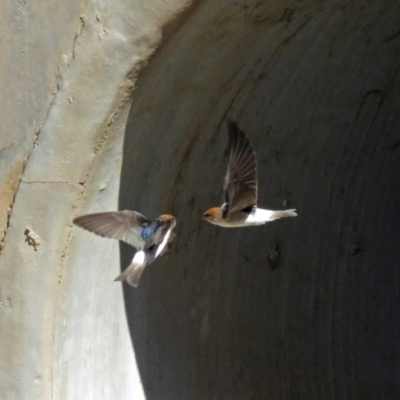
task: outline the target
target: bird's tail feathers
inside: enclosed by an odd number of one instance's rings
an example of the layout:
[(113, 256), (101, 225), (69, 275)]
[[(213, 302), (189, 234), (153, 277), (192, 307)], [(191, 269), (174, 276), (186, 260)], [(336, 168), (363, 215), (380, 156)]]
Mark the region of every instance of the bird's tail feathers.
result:
[(131, 285), (131, 286), (136, 287), (139, 285), (140, 278), (145, 266), (146, 265), (140, 264), (132, 263), (113, 281), (125, 281)]
[(273, 211), (271, 215), (269, 220), (271, 221), (282, 218), (287, 217), (296, 217), (297, 215), (296, 209), (291, 209), (289, 210)]
[(131, 263), (114, 281), (125, 281), (129, 284), (134, 287), (138, 286), (143, 271), (146, 265), (145, 256), (144, 251), (138, 251), (135, 255)]

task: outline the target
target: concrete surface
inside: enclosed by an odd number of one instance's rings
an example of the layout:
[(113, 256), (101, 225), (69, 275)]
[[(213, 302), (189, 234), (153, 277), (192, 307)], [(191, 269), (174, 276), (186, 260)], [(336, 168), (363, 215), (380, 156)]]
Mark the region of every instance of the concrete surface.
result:
[(1, 84), (0, 201), (1, 246), (0, 273), (0, 398), (5, 400), (68, 399), (139, 399), (144, 398), (124, 312), (121, 286), (112, 282), (119, 269), (118, 243), (99, 241), (72, 228), (72, 217), (84, 212), (117, 208), (123, 137), (131, 94), (138, 73), (161, 41), (163, 27), (190, 3), (183, 0), (166, 2), (158, 0), (146, 4), (140, 1), (37, 1), (2, 2), (0, 6), (1, 46), (0, 74)]
[[(201, 0), (191, 5), (186, 0), (77, 1), (1, 3), (1, 75), (0, 200), (2, 241), (0, 259), (0, 399), (145, 399), (150, 400), (233, 399), (399, 399), (399, 322), (400, 134), (399, 94), (400, 84), (400, 6), (390, 0), (316, 1)], [(226, 117), (234, 118), (250, 137), (259, 155), (260, 206), (298, 208), (299, 217), (245, 230), (226, 230), (201, 222), (202, 211), (222, 202), (222, 182), (226, 166)], [(130, 259), (132, 250), (117, 244), (72, 227), (71, 220), (77, 214), (118, 208), (118, 204), (153, 217), (168, 211), (178, 216), (177, 240), (168, 255), (145, 270), (139, 290), (124, 286), (125, 314), (121, 285), (111, 281)], [(268, 261), (273, 252), (280, 254), (277, 266)]]
[[(277, 1), (202, 1), (157, 53), (138, 80), (126, 133), (121, 187), (120, 208), (133, 207), (150, 216), (169, 211), (178, 216), (177, 243), (167, 258), (151, 265), (143, 274), (140, 290), (125, 289), (126, 308), (141, 375), (148, 400), (200, 399), (241, 400), (257, 399), (347, 400), (400, 398), (399, 361), (400, 317), (399, 271), (400, 181), (400, 6), (392, 1), (367, 2)], [(300, 216), (253, 229), (225, 230), (200, 221), (203, 210), (222, 203), (222, 182), (226, 166), (226, 117), (234, 118), (250, 137), (257, 151), (260, 187), (259, 204), (269, 208), (296, 207)], [(268, 262), (268, 256), (276, 246), (281, 257), (275, 269)], [(129, 261), (123, 248), (122, 266)]]

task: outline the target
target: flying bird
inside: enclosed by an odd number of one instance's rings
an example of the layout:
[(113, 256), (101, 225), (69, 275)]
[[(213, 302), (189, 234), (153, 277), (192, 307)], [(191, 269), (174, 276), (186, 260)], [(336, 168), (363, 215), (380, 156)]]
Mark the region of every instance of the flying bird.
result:
[(242, 130), (240, 130), (236, 123), (228, 120), (229, 144), (230, 155), (227, 172), (224, 181), (223, 189), (224, 191), (224, 204), (220, 207), (214, 207), (209, 209), (204, 213), (203, 218), (210, 223), (224, 227), (241, 227), (258, 225), (262, 225), (268, 222), (285, 217), (295, 217), (297, 214), (295, 209), (277, 211), (262, 209), (257, 207), (257, 174), (256, 155), (250, 142)]
[(74, 219), (73, 223), (84, 229), (103, 237), (121, 240), (132, 246), (137, 250), (130, 265), (114, 280), (117, 281), (125, 281), (132, 286), (137, 287), (144, 268), (164, 252), (168, 243), (173, 240), (173, 230), (176, 225), (176, 220), (174, 216), (167, 214), (160, 215), (157, 219), (151, 221), (137, 211), (125, 210), (124, 211), (99, 213), (83, 215)]

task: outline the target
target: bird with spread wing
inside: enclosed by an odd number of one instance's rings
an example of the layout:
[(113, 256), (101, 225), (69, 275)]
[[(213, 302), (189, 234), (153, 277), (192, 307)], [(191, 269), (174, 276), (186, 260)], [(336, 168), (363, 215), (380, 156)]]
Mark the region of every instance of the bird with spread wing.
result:
[(124, 210), (125, 211), (99, 213), (83, 215), (78, 217), (73, 220), (74, 223), (84, 229), (103, 237), (121, 240), (129, 244), (137, 250), (130, 265), (114, 280), (117, 281), (126, 281), (132, 286), (137, 287), (144, 268), (164, 252), (168, 243), (173, 239), (173, 230), (176, 225), (176, 220), (174, 216), (168, 214), (164, 214), (152, 221), (148, 220), (145, 216), (136, 211)]
[(295, 217), (297, 214), (295, 209), (277, 211), (262, 209), (257, 207), (258, 194), (257, 191), (257, 174), (256, 155), (250, 142), (242, 130), (240, 130), (236, 123), (228, 120), (229, 146), (230, 153), (227, 172), (224, 181), (224, 204), (220, 207), (214, 207), (209, 209), (204, 213), (203, 218), (210, 223), (224, 227), (241, 227), (258, 225), (262, 225), (268, 222), (285, 217)]

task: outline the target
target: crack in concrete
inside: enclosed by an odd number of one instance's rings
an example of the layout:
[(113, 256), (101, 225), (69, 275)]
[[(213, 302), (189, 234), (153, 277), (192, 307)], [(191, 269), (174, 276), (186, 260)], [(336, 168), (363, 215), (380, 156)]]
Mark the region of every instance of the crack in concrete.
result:
[[(119, 103), (110, 113), (107, 124), (107, 126), (94, 149), (92, 160), (82, 182), (76, 183), (58, 181), (34, 181), (31, 183), (54, 183), (80, 185), (81, 189), (77, 195), (77, 199), (72, 208), (72, 216), (75, 217), (81, 205), (86, 188), (86, 184), (89, 180), (96, 163), (98, 157), (104, 145), (107, 141), (110, 130), (120, 113), (129, 102), (134, 88), (134, 81), (139, 71), (146, 63), (136, 62), (123, 79), (117, 94), (124, 93)], [(68, 259), (69, 249), (73, 239), (73, 227), (72, 218), (67, 228), (68, 232), (64, 247), (61, 252), (60, 261), (58, 265), (59, 272), (58, 276), (57, 285), (61, 284), (66, 263)], [(55, 306), (54, 312), (52, 332), (53, 350), (55, 347), (56, 329), (57, 309)], [(81, 17), (82, 24), (80, 33), (75, 36), (73, 44), (74, 59), (75, 53), (76, 40), (82, 33), (84, 26), (84, 17)], [(54, 374), (53, 365), (51, 372), (52, 394), (52, 398), (54, 398)], [(58, 292), (57, 297), (60, 296)]]
[[(56, 81), (51, 100), (48, 106), (43, 119), (33, 136), (31, 145), (22, 163), (22, 168), (15, 187), (12, 200), (7, 215), (7, 222), (3, 238), (0, 243), (0, 250), (4, 246), (5, 240), (10, 224), (12, 212), (21, 183), (34, 184), (60, 184), (79, 185), (80, 187), (76, 194), (75, 200), (72, 205), (71, 213), (74, 217), (81, 205), (86, 188), (86, 184), (90, 178), (102, 149), (107, 142), (111, 129), (122, 112), (129, 103), (131, 99), (131, 95), (134, 88), (134, 83), (140, 70), (146, 65), (147, 61), (135, 61), (127, 74), (123, 77), (115, 99), (116, 101), (110, 108), (105, 128), (95, 146), (91, 162), (81, 182), (55, 181), (40, 180), (26, 181), (23, 179), (27, 166), (35, 148), (39, 143), (41, 133), (56, 103), (57, 98), (62, 87), (64, 79), (63, 66), (69, 67), (69, 60), (74, 59), (79, 55), (79, 48), (81, 44), (80, 38), (84, 32), (85, 26), (85, 17), (81, 15), (80, 22), (80, 28), (75, 34), (72, 43), (72, 48), (69, 53), (62, 55), (56, 73)], [(71, 219), (70, 223), (65, 227), (67, 231), (66, 236), (58, 264), (58, 288), (54, 294), (54, 303), (53, 310), (49, 310), (53, 320), (48, 322), (45, 335), (51, 343), (47, 356), (49, 360), (53, 360), (54, 356), (57, 351), (56, 347), (58, 308), (59, 300), (62, 294), (61, 284), (63, 277), (66, 264), (70, 254), (69, 250), (73, 239), (73, 224)], [(49, 363), (50, 367), (46, 370), (46, 392), (48, 389), (50, 397), (54, 399), (57, 392), (55, 386), (54, 378), (55, 372), (53, 363)]]
[(77, 41), (79, 37), (83, 34), (83, 31), (85, 27), (85, 17), (86, 16), (82, 15), (80, 17), (81, 24), (80, 29), (77, 33), (76, 31), (73, 41), (72, 50), (71, 55), (72, 53), (72, 59), (75, 59), (76, 55), (76, 51)]
[[(76, 216), (82, 202), (83, 197), (86, 188), (86, 184), (90, 178), (91, 174), (93, 170), (98, 156), (103, 146), (106, 142), (110, 130), (120, 112), (129, 100), (130, 95), (127, 95), (127, 97), (123, 99), (115, 112), (111, 114), (107, 127), (103, 134), (103, 135), (94, 150), (94, 154), (92, 161), (84, 178), (84, 181), (74, 185), (80, 185), (81, 189), (77, 196), (77, 200), (72, 208), (72, 217)], [(61, 284), (66, 263), (68, 259), (69, 248), (70, 248), (73, 238), (73, 230), (74, 226), (71, 217), (71, 221), (67, 228), (68, 232), (64, 248), (61, 252), (60, 261), (58, 267), (59, 271), (57, 283), (59, 285)], [(53, 350), (55, 347), (56, 328), (57, 310), (57, 306), (54, 309), (53, 325), (52, 332)], [(54, 400), (54, 365), (51, 370), (52, 393), (52, 397)], [(58, 182), (61, 183), (70, 183), (68, 182)], [(42, 183), (49, 183), (45, 181)], [(127, 92), (129, 92), (129, 88)]]
[[(72, 220), (68, 227), (69, 230), (64, 248), (61, 253), (61, 257), (59, 265), (58, 283), (61, 283), (61, 281), (65, 263), (66, 254), (72, 240), (72, 229), (73, 225)], [(85, 189), (85, 185), (87, 181), (87, 177), (90, 173), (85, 176), (85, 182), (81, 182), (55, 181), (28, 181), (25, 183), (54, 184), (60, 184), (79, 185), (81, 188), (78, 198), (77, 204), (79, 204)], [(80, 15), (80, 27), (79, 31), (75, 33), (72, 45), (71, 55), (73, 60), (75, 60), (77, 54), (76, 50), (78, 45), (78, 39), (83, 33), (85, 26), (85, 15)], [(52, 352), (54, 352), (55, 345), (57, 310), (56, 306), (53, 311), (53, 323), (51, 328)], [(52, 364), (50, 373), (51, 391), (51, 398), (54, 399), (55, 392), (54, 387), (54, 365)], [(62, 74), (60, 70), (61, 61), (58, 68), (58, 74), (60, 83), (57, 84), (57, 93), (59, 92), (63, 81)], [(59, 298), (59, 293), (56, 293), (55, 299)], [(93, 162), (90, 167), (92, 170)], [(73, 210), (77, 207), (73, 206)], [(54, 100), (51, 105), (51, 107), (54, 103)]]
[(22, 178), (22, 183), (29, 184), (33, 184), (37, 183), (42, 184), (60, 184), (75, 185), (79, 185), (81, 186), (85, 184), (82, 182), (78, 182), (60, 181), (47, 180), (41, 181), (39, 180), (27, 181), (23, 179)]
[(0, 252), (4, 249), (6, 237), (10, 226), (10, 222), (13, 208), (16, 200), (17, 195), (24, 173), (34, 149), (38, 145), (38, 141), (42, 128), (46, 121), (55, 102), (57, 96), (59, 92), (59, 85), (57, 82), (57, 89), (54, 93), (42, 122), (39, 126), (34, 135), (32, 144), (23, 162), (21, 172), (17, 183), (15, 186), (14, 192), (11, 203), (9, 206), (7, 213), (7, 219), (6, 226), (3, 233), (3, 236), (0, 242)]
[[(28, 183), (46, 183), (48, 182), (34, 181), (31, 182), (22, 180), (27, 165), (35, 147), (38, 145), (39, 137), (43, 127), (47, 120), (54, 105), (59, 92), (60, 92), (63, 80), (61, 70), (61, 65), (63, 60), (62, 56), (57, 68), (57, 80), (53, 96), (48, 107), (42, 122), (39, 125), (34, 135), (33, 143), (24, 160), (18, 182), (15, 186), (14, 194), (11, 203), (8, 208), (6, 225), (3, 234), (3, 236), (0, 242), (0, 252), (4, 249), (7, 233), (10, 226), (10, 222), (12, 211), (21, 182)], [(77, 39), (81, 36), (85, 27), (85, 19), (84, 15), (81, 15), (80, 20), (81, 22), (79, 31), (75, 33), (71, 53), (74, 60), (76, 55)], [(71, 183), (69, 182), (55, 182), (54, 183)]]

